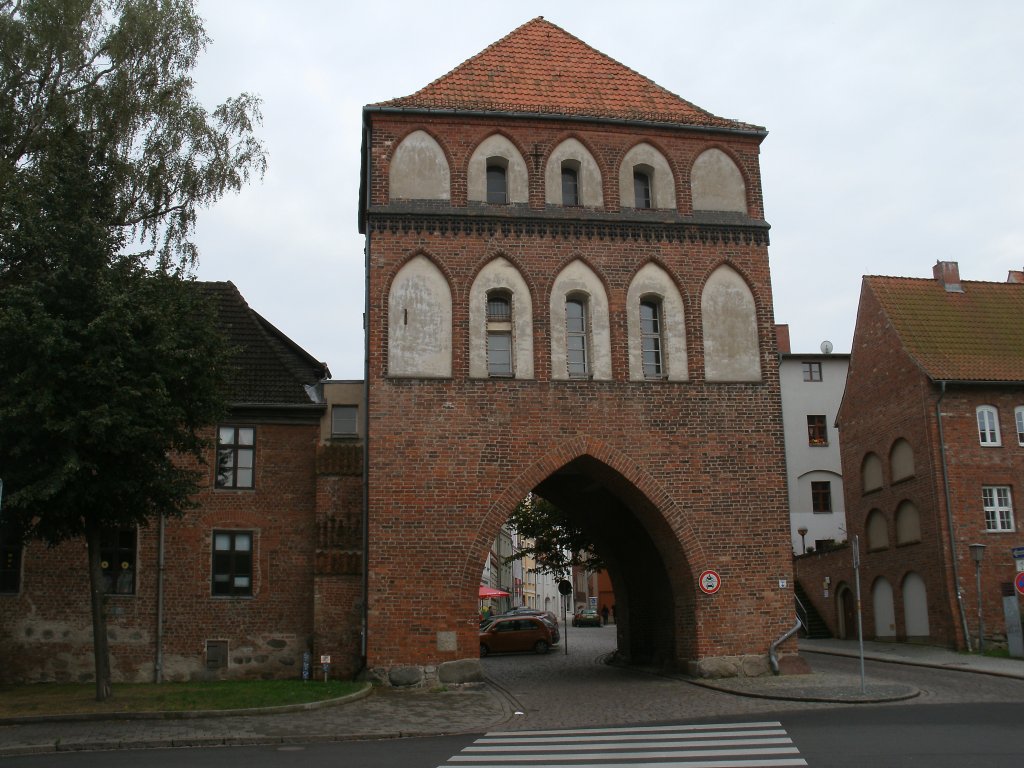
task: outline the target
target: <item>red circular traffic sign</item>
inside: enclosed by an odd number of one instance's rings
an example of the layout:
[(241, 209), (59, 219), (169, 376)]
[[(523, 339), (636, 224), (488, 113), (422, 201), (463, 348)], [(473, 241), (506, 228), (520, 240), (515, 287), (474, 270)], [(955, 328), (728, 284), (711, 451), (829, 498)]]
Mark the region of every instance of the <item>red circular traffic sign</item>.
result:
[(699, 585), (702, 591), (706, 594), (715, 594), (721, 588), (721, 579), (718, 573), (713, 570), (704, 570), (699, 577)]
[(1015, 580), (1015, 588), (1019, 594), (1024, 595), (1024, 572), (1017, 572)]

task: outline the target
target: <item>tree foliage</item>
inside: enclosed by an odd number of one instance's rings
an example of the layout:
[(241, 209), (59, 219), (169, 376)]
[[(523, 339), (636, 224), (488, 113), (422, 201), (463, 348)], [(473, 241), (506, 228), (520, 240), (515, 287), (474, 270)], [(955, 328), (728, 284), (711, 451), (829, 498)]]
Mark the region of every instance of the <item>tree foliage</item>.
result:
[(208, 41), (192, 0), (0, 0), (0, 187), (4, 194), (0, 215), (0, 233), (15, 231), (20, 223), (11, 201), (17, 199), (24, 175), (40, 164), (66, 130), (75, 129), (92, 149), (96, 168), (107, 178), (112, 196), (107, 224), (124, 229), (127, 241), (141, 240), (162, 268), (194, 265), (197, 253), (189, 240), (199, 207), (212, 203), (265, 170), (265, 152), (252, 130), (260, 118), (259, 98), (245, 93), (227, 100), (210, 112), (194, 97), (191, 72)]
[(207, 40), (190, 0), (0, 0), (0, 351), (0, 478), (4, 480), (3, 520), (6, 531), (54, 545), (84, 537), (89, 555), (98, 699), (109, 695), (110, 680), (99, 551), (102, 533), (180, 514), (191, 506), (197, 477), (180, 459), (204, 455), (201, 431), (221, 414), (227, 351), (190, 276), (197, 254), (189, 240), (199, 210), (264, 170), (265, 154), (252, 129), (259, 118), (257, 99), (242, 94), (209, 113), (195, 100), (190, 72)]
[(508, 521), (509, 527), (516, 532), (520, 540), (519, 549), (512, 557), (516, 559), (531, 557), (536, 561), (536, 570), (541, 573), (551, 573), (557, 578), (567, 578), (574, 566), (580, 566), (592, 571), (603, 570), (604, 563), (583, 527), (561, 509), (545, 499), (532, 494), (519, 503)]

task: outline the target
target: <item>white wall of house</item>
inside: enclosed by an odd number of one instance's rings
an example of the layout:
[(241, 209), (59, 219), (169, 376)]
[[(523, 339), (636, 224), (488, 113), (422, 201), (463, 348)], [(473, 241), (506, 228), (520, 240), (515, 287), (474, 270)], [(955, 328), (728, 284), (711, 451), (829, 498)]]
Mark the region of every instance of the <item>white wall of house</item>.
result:
[[(847, 537), (839, 437), (835, 422), (844, 391), (850, 354), (825, 354), (818, 352), (806, 355), (785, 353), (780, 356), (780, 378), (793, 552), (798, 554), (824, 540), (846, 541)], [(831, 512), (814, 512), (812, 500), (812, 488), (814, 482), (829, 483), (831, 494)], [(807, 417), (825, 415), (826, 443), (811, 445)], [(820, 380), (805, 381), (806, 364), (821, 370)], [(801, 528), (808, 529), (802, 538), (799, 532)]]

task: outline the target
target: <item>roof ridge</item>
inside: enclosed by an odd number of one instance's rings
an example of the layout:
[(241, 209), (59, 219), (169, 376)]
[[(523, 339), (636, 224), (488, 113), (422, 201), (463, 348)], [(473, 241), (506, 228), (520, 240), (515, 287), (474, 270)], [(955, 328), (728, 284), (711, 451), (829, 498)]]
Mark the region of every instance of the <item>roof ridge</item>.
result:
[(719, 116), (696, 105), (539, 15), (519, 26), (410, 95), (371, 104), (367, 108), (460, 111), (471, 113), (512, 113), (609, 120), (628, 120), (717, 129), (764, 132), (762, 127)]

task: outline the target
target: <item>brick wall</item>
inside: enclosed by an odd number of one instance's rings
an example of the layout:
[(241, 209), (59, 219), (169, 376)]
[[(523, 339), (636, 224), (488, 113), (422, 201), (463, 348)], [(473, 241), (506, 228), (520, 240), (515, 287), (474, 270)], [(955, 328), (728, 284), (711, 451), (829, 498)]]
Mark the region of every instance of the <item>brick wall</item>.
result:
[[(620, 652), (686, 665), (710, 658), (766, 654), (768, 645), (792, 624), (792, 593), (777, 586), (791, 574), (777, 366), (766, 239), (750, 230), (682, 228), (680, 216), (690, 215), (688, 170), (694, 158), (718, 138), (663, 130), (592, 126), (571, 131), (555, 121), (518, 121), (500, 126), (530, 167), (530, 210), (489, 212), (495, 217), (475, 222), (453, 216), (467, 204), (465, 165), (474, 147), (496, 129), (492, 121), (374, 116), (370, 184), (373, 205), (386, 206), (389, 152), (414, 128), (427, 128), (447, 152), (452, 181), (452, 205), (424, 205), (407, 220), (386, 207), (369, 213), (370, 481), (369, 666), (430, 663), (478, 655), (476, 588), (490, 542), (517, 502), (535, 488), (562, 499), (606, 541), (619, 618)], [(447, 277), (453, 294), (452, 379), (387, 378), (388, 290), (397, 269), (417, 252), (428, 255)], [(534, 379), (530, 380), (468, 380), (468, 290), (479, 269), (499, 255), (516, 265), (529, 287), (533, 304)], [(611, 331), (612, 381), (551, 381), (549, 299), (553, 276), (574, 259), (584, 260), (602, 281), (608, 295)], [(626, 295), (631, 276), (652, 260), (670, 274), (684, 296), (689, 382), (628, 382)], [(705, 383), (699, 295), (708, 275), (725, 262), (746, 278), (756, 300), (762, 382)], [(543, 170), (546, 153), (570, 134), (582, 140), (602, 168), (607, 232), (583, 234), (572, 225), (579, 212), (544, 209)], [(642, 137), (668, 157), (677, 187), (678, 211), (651, 211), (646, 223), (618, 228), (618, 160)], [(727, 145), (745, 175), (752, 219), (762, 218), (756, 137), (735, 137)], [(697, 591), (696, 576), (707, 567), (720, 571), (724, 587), (713, 597)], [(504, 226), (501, 217), (536, 216), (534, 224)], [(544, 217), (565, 219), (566, 227), (533, 226)]]

